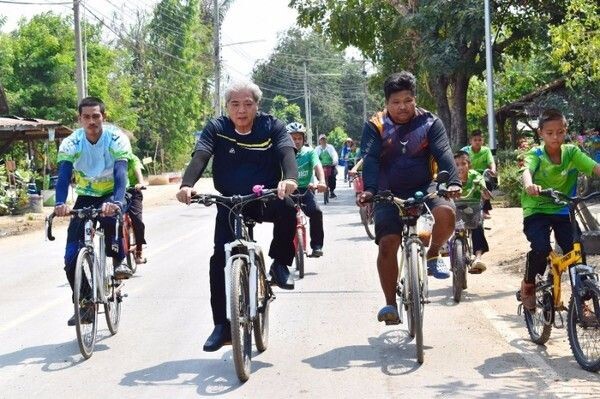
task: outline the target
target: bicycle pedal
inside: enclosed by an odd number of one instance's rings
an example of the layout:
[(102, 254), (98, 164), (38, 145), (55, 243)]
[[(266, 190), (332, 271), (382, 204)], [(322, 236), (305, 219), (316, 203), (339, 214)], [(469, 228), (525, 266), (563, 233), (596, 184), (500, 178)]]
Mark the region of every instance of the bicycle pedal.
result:
[(521, 317), (522, 313), (523, 306), (521, 302), (518, 306), (517, 313), (519, 317), (520, 315)]

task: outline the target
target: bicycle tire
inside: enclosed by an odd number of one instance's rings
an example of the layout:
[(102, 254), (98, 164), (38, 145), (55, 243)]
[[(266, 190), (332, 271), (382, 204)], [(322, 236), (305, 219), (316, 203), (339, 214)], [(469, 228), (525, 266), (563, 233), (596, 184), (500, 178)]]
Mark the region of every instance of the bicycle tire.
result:
[[(570, 346), (573, 354), (577, 362), (585, 371), (596, 372), (600, 369), (600, 349), (598, 343), (600, 343), (600, 321), (596, 318), (593, 325), (586, 325), (578, 318), (576, 309), (574, 296), (572, 294), (569, 304), (567, 315), (567, 330)], [(580, 299), (589, 307), (592, 312), (599, 312), (600, 288), (597, 281), (589, 279), (581, 281), (584, 287), (583, 294)], [(585, 334), (590, 334), (592, 341), (591, 349), (588, 345), (583, 345), (578, 335), (578, 330)], [(590, 348), (594, 353), (590, 355)]]
[(252, 323), (249, 316), (249, 296), (248, 265), (246, 261), (238, 258), (233, 261), (232, 266), (232, 274), (230, 291), (231, 317), (231, 329), (233, 358), (237, 376), (240, 381), (244, 382), (249, 379), (251, 371), (252, 339)]
[(257, 316), (253, 323), (254, 335), (257, 349), (261, 352), (263, 352), (267, 349), (269, 341), (269, 317), (270, 297), (269, 288), (265, 273), (264, 263), (261, 263), (258, 267), (259, 277), (258, 275), (257, 312)]
[(328, 204), (329, 200), (329, 193), (328, 189), (326, 189), (323, 194), (324, 194), (324, 203), (325, 205)]
[(304, 233), (302, 228), (297, 228), (296, 233), (297, 244), (296, 249), (295, 258), (296, 268), (298, 272), (300, 279), (303, 279), (305, 274), (304, 265), (305, 259), (304, 242), (305, 238), (304, 237)]
[(553, 295), (548, 288), (552, 286), (552, 275), (549, 274), (546, 281), (540, 279), (536, 283), (536, 308), (533, 312), (524, 308), (524, 317), (526, 325), (531, 341), (539, 345), (544, 345), (549, 339), (551, 334), (552, 326), (554, 319), (554, 304)]
[(423, 344), (423, 313), (421, 297), (421, 291), (419, 277), (419, 248), (417, 243), (414, 242), (409, 245), (409, 261), (407, 265), (409, 273), (409, 284), (410, 288), (409, 295), (409, 312), (412, 313), (412, 318), (414, 330), (414, 335), (416, 343), (416, 350), (417, 360), (421, 365), (424, 361)]
[(359, 208), (360, 218), (361, 216), (361, 221), (365, 229), (367, 235), (371, 240), (375, 240), (375, 235), (371, 228), (373, 224), (373, 213), (368, 208), (372, 207), (372, 204), (368, 204), (367, 206)]
[(452, 251), (450, 258), (452, 273), (452, 280), (453, 296), (454, 302), (459, 303), (462, 297), (463, 290), (466, 285), (467, 272), (466, 269), (466, 260), (464, 252), (465, 246), (463, 237), (457, 237), (451, 245)]
[(110, 332), (113, 336), (118, 332), (121, 316), (121, 295), (116, 281), (113, 276), (114, 272), (114, 266), (112, 260), (106, 263), (106, 268), (105, 272), (104, 291), (106, 301), (104, 304), (104, 311), (107, 324)]
[(91, 323), (83, 323), (81, 317), (82, 305), (89, 305), (90, 299), (96, 288), (93, 281), (94, 264), (94, 260), (88, 249), (84, 247), (79, 251), (76, 263), (73, 296), (74, 308), (76, 324), (76, 333), (81, 354), (85, 359), (89, 359), (93, 354), (96, 341), (96, 337), (98, 320), (98, 311), (95, 303), (91, 303), (93, 314)]
[(128, 215), (126, 215), (123, 220), (122, 228), (123, 230), (123, 240), (122, 244), (126, 255), (126, 261), (127, 265), (134, 275), (137, 270), (137, 264), (134, 259), (133, 252), (135, 249), (135, 237), (133, 233), (133, 230), (130, 219)]

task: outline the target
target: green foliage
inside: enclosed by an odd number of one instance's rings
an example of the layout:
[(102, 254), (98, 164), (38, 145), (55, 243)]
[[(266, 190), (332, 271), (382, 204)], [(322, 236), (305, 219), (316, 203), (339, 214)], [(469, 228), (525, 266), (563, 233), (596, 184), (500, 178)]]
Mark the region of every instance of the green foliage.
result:
[[(293, 27), (282, 35), (270, 58), (258, 64), (253, 71), (253, 79), (261, 88), (265, 95), (263, 102), (264, 109), (273, 109), (272, 102), (279, 95), (286, 97), (290, 103), (296, 104), (301, 110), (300, 115), (305, 115), (304, 82), (304, 63), (306, 63), (308, 88), (310, 92), (312, 119), (312, 130), (315, 135), (333, 130), (336, 126), (344, 127), (355, 139), (361, 135), (363, 123), (363, 103), (365, 78), (362, 69), (362, 63), (345, 60), (343, 52), (314, 32), (306, 32)], [(368, 107), (370, 114), (378, 107), (369, 95)]]
[(338, 126), (331, 131), (327, 134), (327, 143), (333, 145), (335, 149), (339, 151), (347, 138), (349, 137), (346, 131), (342, 128)]
[(585, 84), (592, 81), (600, 81), (600, 6), (597, 1), (581, 0), (568, 0), (567, 12), (564, 22), (559, 25), (550, 27), (550, 33), (552, 40), (552, 58), (562, 73), (569, 77), (571, 83)]
[(522, 184), (520, 168), (515, 162), (505, 164), (498, 168), (499, 174), (499, 178), (500, 190), (504, 193), (504, 197), (509, 207), (520, 207), (520, 197), (522, 190)]
[(287, 124), (292, 122), (305, 123), (301, 115), (301, 109), (297, 104), (293, 103), (290, 104), (285, 96), (277, 95), (273, 100), (271, 104), (271, 108), (269, 112), (271, 114), (283, 121)]
[[(7, 215), (12, 215), (21, 213), (28, 205), (29, 201), (26, 187), (21, 185), (13, 186), (9, 186), (8, 173), (4, 165), (0, 165), (0, 216)], [(26, 172), (17, 170), (17, 172), (21, 172), (22, 176), (28, 180), (30, 176)]]

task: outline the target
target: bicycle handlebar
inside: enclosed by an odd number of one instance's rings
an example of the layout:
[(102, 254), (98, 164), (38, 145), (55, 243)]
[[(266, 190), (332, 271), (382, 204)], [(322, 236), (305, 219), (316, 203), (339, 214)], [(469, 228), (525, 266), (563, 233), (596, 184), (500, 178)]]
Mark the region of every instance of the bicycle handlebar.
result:
[(571, 203), (576, 204), (580, 202), (584, 202), (597, 197), (600, 197), (600, 191), (593, 192), (585, 196), (576, 196), (572, 197), (554, 189), (550, 188), (541, 190), (539, 194), (547, 197), (552, 198), (557, 205)]
[[(86, 207), (79, 209), (72, 209), (68, 214), (69, 216), (73, 216), (84, 219), (95, 219), (102, 215), (102, 208)], [(53, 220), (57, 215), (53, 212), (45, 218), (46, 225), (46, 236), (49, 241), (54, 241), (55, 238), (52, 234), (52, 226)], [(114, 216), (116, 217), (119, 224), (123, 223), (122, 222), (122, 213), (120, 209), (117, 209)]]
[(209, 206), (215, 203), (229, 204), (233, 205), (242, 204), (249, 201), (258, 199), (265, 200), (276, 197), (277, 193), (277, 189), (263, 189), (263, 186), (253, 186), (253, 194), (243, 195), (225, 196), (214, 194), (196, 194), (191, 197), (191, 202), (202, 204), (206, 206)]

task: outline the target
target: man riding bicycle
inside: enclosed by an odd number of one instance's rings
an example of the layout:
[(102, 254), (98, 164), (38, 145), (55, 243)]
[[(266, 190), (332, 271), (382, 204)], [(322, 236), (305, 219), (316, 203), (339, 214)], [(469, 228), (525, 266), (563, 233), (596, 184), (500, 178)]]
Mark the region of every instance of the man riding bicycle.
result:
[[(89, 207), (101, 208), (104, 215), (100, 220), (100, 224), (105, 231), (107, 256), (112, 256), (115, 265), (114, 274), (115, 279), (128, 279), (131, 275), (131, 271), (123, 261), (126, 255), (119, 238), (118, 243), (118, 254), (112, 250), (112, 244), (115, 238), (115, 219), (111, 217), (118, 210), (124, 211), (126, 207), (125, 192), (127, 185), (127, 164), (132, 154), (129, 140), (119, 129), (110, 125), (104, 125), (105, 115), (105, 105), (99, 98), (88, 97), (81, 100), (78, 106), (80, 128), (76, 130), (61, 143), (58, 154), (58, 180), (56, 186), (56, 203), (54, 211), (56, 216), (68, 216), (71, 209), (66, 203), (67, 195), (72, 176), (75, 175), (77, 199), (74, 205), (74, 209)], [(72, 290), (74, 286), (74, 276), (78, 252), (81, 247), (84, 236), (84, 220), (74, 217), (70, 222), (64, 259), (67, 278)], [(67, 323), (71, 326), (75, 326), (75, 315)], [(82, 315), (84, 321), (88, 320), (90, 311)]]
[[(322, 249), (324, 240), (323, 221), (323, 214), (316, 202), (313, 192), (314, 188), (321, 193), (328, 189), (325, 181), (323, 169), (316, 153), (312, 148), (305, 146), (306, 138), (306, 129), (301, 123), (293, 122), (286, 126), (286, 130), (291, 136), (297, 151), (296, 156), (296, 160), (298, 168), (298, 189), (299, 193), (304, 195), (301, 199), (301, 205), (310, 222), (310, 245), (312, 249), (312, 257), (319, 257), (323, 255)], [(316, 185), (311, 183), (314, 171), (318, 182)]]
[[(269, 114), (258, 112), (258, 106), (263, 94), (256, 84), (249, 82), (234, 82), (225, 91), (227, 115), (208, 121), (198, 140), (190, 163), (185, 171), (177, 199), (186, 204), (190, 203), (194, 184), (199, 180), (211, 157), (213, 157), (212, 171), (215, 188), (224, 196), (251, 194), (253, 186), (259, 184), (269, 188), (277, 188), (279, 199), (265, 203), (257, 200), (243, 207), (243, 214), (258, 222), (266, 221), (274, 224), (269, 256), (274, 259), (269, 274), (281, 289), (294, 289), (294, 282), (288, 268), (295, 256), (294, 241), (296, 222), (296, 213), (293, 201), (287, 196), (297, 189), (297, 170), (294, 145), (282, 122)], [(215, 351), (232, 341), (229, 322), (226, 317), (225, 274), (225, 256), (224, 245), (235, 238), (230, 228), (233, 223), (230, 211), (224, 205), (217, 205), (214, 241), (214, 252), (210, 260), (210, 275), (211, 305), (215, 327), (204, 346), (204, 351)]]
[(328, 144), (326, 136), (323, 134), (319, 136), (319, 145), (314, 149), (317, 155), (325, 172), (327, 186), (330, 192), (330, 198), (335, 198), (337, 197), (334, 192), (336, 187), (336, 180), (338, 160), (338, 155), (334, 147), (330, 144)]
[[(388, 76), (384, 84), (384, 91), (386, 108), (372, 117), (364, 126), (362, 139), (364, 192), (358, 197), (359, 205), (368, 201), (378, 192), (390, 190), (396, 197), (411, 198), (417, 191), (430, 192), (436, 189), (435, 176), (437, 166), (449, 172), (448, 190), (451, 197), (460, 195), (460, 183), (444, 126), (441, 120), (427, 110), (417, 107), (415, 99), (416, 79), (411, 73), (405, 71)], [(378, 320), (397, 324), (399, 317), (396, 301), (396, 286), (398, 275), (398, 264), (397, 253), (400, 245), (403, 225), (397, 207), (389, 203), (376, 203), (374, 211), (376, 243), (379, 247), (377, 266), (386, 304), (378, 313)], [(435, 218), (430, 247), (427, 254), (427, 271), (436, 278), (448, 278), (451, 273), (439, 255), (440, 246), (444, 244), (454, 231), (455, 213), (452, 201), (437, 197), (426, 201)]]

